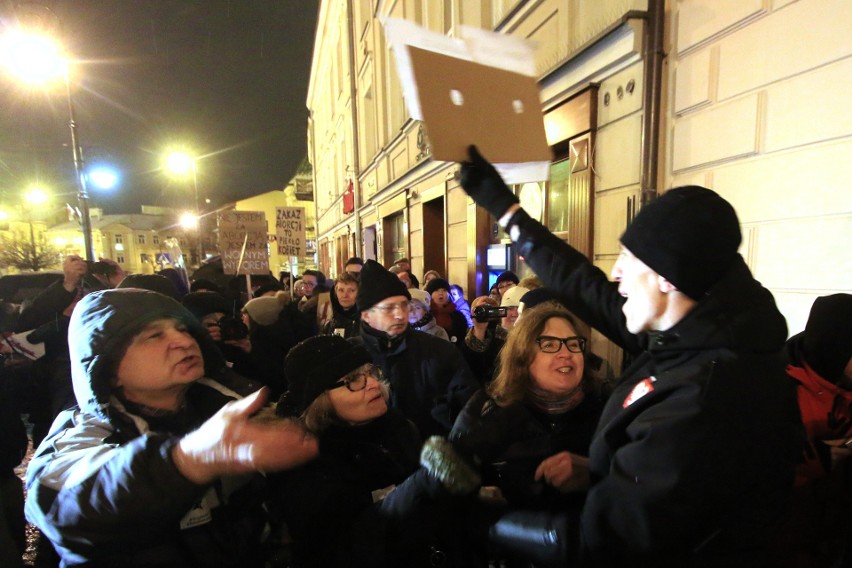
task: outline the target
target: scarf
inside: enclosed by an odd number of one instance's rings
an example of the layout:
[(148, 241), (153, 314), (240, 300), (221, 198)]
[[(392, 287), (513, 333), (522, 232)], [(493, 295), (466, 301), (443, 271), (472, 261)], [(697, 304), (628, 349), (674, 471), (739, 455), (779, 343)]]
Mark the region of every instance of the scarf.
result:
[(456, 307), (451, 301), (442, 306), (437, 305), (433, 300), (430, 310), (438, 325), (445, 329), (449, 334), (452, 331), (453, 325), (451, 314), (456, 311)]
[(583, 380), (575, 388), (566, 393), (553, 393), (542, 389), (533, 383), (530, 386), (526, 394), (526, 399), (532, 406), (545, 413), (551, 415), (555, 415), (562, 414), (577, 407), (584, 400), (585, 394), (583, 388)]

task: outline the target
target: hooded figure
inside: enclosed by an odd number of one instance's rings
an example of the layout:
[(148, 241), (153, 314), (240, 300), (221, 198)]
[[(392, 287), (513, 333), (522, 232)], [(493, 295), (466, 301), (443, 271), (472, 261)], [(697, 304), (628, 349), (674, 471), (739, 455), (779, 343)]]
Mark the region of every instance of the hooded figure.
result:
[[(227, 420), (216, 411), (241, 396), (213, 378), (222, 371), (225, 363), (203, 326), (181, 304), (156, 292), (119, 288), (86, 295), (72, 314), (69, 330), (73, 385), (78, 407), (61, 413), (44, 443), (39, 446), (27, 470), (27, 516), (51, 541), (66, 566), (85, 563), (101, 565), (208, 565), (231, 566), (258, 565), (263, 562), (260, 540), (266, 521), (260, 504), (266, 489), (261, 475), (249, 475), (219, 483), (220, 471), (249, 472), (265, 466), (266, 449), (247, 437), (259, 430), (244, 425), (253, 406), (263, 404), (262, 392), (230, 405)], [(294, 440), (290, 433), (277, 428), (263, 430), (287, 445)], [(246, 452), (252, 457), (248, 466), (239, 465)], [(290, 448), (293, 457), (299, 454), (298, 442)]]

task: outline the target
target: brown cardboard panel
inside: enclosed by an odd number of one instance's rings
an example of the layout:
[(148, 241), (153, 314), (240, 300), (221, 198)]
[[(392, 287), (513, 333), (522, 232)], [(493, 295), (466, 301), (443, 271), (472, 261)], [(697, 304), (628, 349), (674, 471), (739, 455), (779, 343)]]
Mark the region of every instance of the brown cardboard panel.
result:
[(476, 144), (485, 158), (494, 163), (512, 163), (549, 161), (552, 157), (546, 138), (537, 83), (534, 78), (408, 46), (418, 90), (422, 113), (432, 148), (432, 159), (447, 161), (465, 161), (469, 144)]

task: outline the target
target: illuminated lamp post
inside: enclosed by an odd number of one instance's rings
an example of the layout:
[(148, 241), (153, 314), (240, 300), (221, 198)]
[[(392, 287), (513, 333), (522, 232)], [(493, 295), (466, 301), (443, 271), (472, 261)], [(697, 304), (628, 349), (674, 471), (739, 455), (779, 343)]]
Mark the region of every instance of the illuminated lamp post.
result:
[(95, 260), (92, 239), (92, 230), (85, 176), (83, 174), (83, 160), (79, 139), (71, 86), (69, 61), (64, 57), (58, 45), (47, 37), (18, 30), (6, 34), (0, 41), (0, 58), (12, 74), (29, 86), (43, 85), (61, 76), (64, 79), (68, 110), (72, 153), (78, 189), (77, 195), (80, 212), (86, 259), (91, 261)]
[(195, 227), (197, 240), (197, 257), (199, 267), (203, 258), (203, 250), (201, 230), (201, 219), (199, 203), (198, 183), (197, 176), (197, 158), (194, 157), (183, 151), (172, 151), (165, 156), (165, 167), (166, 171), (176, 176), (184, 177), (191, 173), (194, 193), (194, 220), (189, 222), (186, 215), (181, 217), (180, 224), (186, 228)]

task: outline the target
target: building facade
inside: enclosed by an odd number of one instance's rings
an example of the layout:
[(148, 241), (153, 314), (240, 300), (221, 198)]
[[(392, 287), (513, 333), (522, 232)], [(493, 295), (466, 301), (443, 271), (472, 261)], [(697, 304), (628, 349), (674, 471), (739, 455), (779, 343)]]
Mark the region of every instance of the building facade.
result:
[[(433, 268), (464, 287), (469, 298), (485, 293), (496, 272), (507, 266), (523, 275), (529, 271), (485, 212), (475, 207), (456, 182), (458, 165), (431, 160), (425, 127), (408, 116), (393, 61), (380, 21), (385, 15), (405, 19), (451, 37), (464, 25), (520, 36), (536, 42), (536, 65), (545, 128), (553, 156), (549, 181), (515, 187), (524, 206), (608, 273), (619, 252), (618, 237), (642, 205), (670, 187), (695, 183), (715, 189), (734, 205), (742, 221), (744, 240), (741, 252), (757, 277), (773, 292), (793, 334), (802, 329), (815, 296), (852, 289), (852, 193), (844, 185), (851, 168), (843, 157), (852, 145), (852, 112), (845, 103), (852, 53), (847, 31), (852, 23), (852, 4), (843, 0), (411, 0), (322, 0), (307, 103), (310, 111), (308, 146), (314, 173), (321, 269), (333, 275), (342, 271), (341, 259), (356, 254), (388, 264), (407, 255), (417, 275)], [(595, 337), (601, 351), (610, 349)]]

